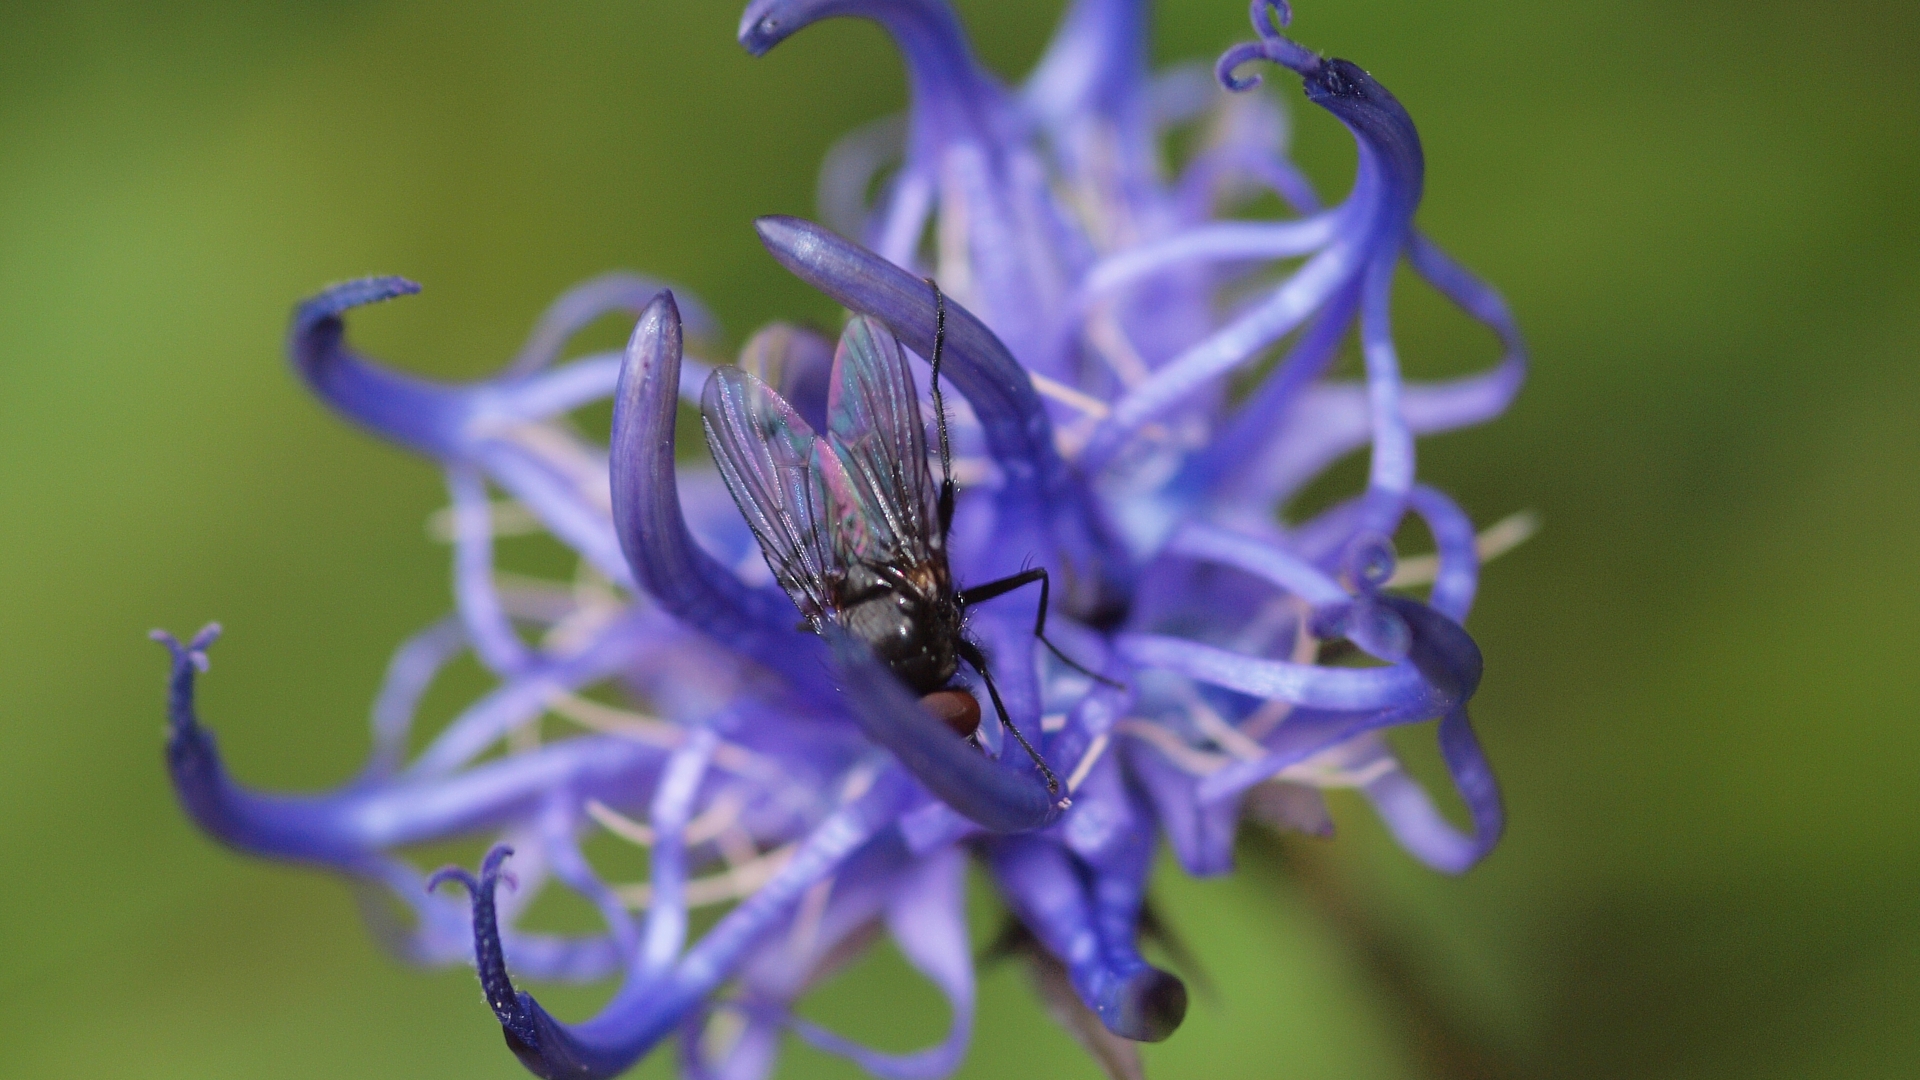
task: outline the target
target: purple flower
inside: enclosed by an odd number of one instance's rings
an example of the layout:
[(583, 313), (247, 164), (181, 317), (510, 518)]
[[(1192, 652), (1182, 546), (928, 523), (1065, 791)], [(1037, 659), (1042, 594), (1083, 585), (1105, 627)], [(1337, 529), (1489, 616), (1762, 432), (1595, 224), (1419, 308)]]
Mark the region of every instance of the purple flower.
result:
[[(940, 1077), (956, 1067), (970, 1037), (975, 984), (962, 907), (965, 856), (988, 867), (1054, 1008), (1111, 1068), (1129, 1069), (1133, 1042), (1167, 1038), (1186, 1010), (1184, 985), (1140, 958), (1146, 886), (1159, 835), (1191, 874), (1226, 873), (1242, 818), (1324, 833), (1323, 787), (1358, 787), (1412, 855), (1445, 872), (1465, 871), (1498, 839), (1502, 807), (1465, 710), (1482, 674), (1479, 652), (1464, 630), (1481, 556), (1465, 514), (1414, 476), (1414, 436), (1480, 422), (1501, 412), (1523, 379), (1524, 347), (1501, 299), (1413, 228), (1424, 165), (1412, 119), (1370, 74), (1286, 40), (1284, 4), (1255, 0), (1255, 39), (1220, 58), (1218, 82), (1244, 92), (1257, 60), (1284, 66), (1355, 137), (1360, 161), (1352, 191), (1328, 208), (1284, 155), (1283, 114), (1265, 96), (1219, 94), (1191, 69), (1148, 74), (1143, 0), (1076, 0), (1029, 81), (1007, 88), (979, 66), (945, 0), (754, 0), (739, 37), (757, 55), (819, 19), (845, 14), (878, 21), (906, 56), (911, 112), (849, 136), (823, 171), (822, 209), (842, 234), (793, 217), (760, 220), (761, 240), (780, 263), (925, 358), (933, 348), (936, 277), (947, 300), (945, 352), (960, 495), (947, 550), (962, 585), (1044, 566), (1055, 585), (1049, 633), (1098, 680), (1036, 647), (1032, 602), (1010, 597), (970, 609), (969, 634), (989, 652), (1009, 713), (1067, 786), (1064, 800), (989, 721), (972, 743), (949, 732), (860, 644), (807, 634), (714, 469), (674, 463), (676, 413), (712, 368), (682, 341), (709, 336), (707, 317), (656, 282), (615, 275), (563, 296), (513, 363), (480, 384), (437, 384), (377, 367), (345, 343), (346, 310), (417, 291), (398, 277), (345, 283), (300, 306), (288, 342), (296, 369), (322, 399), (356, 422), (436, 460), (448, 473), (457, 611), (400, 647), (373, 712), (373, 752), (361, 776), (323, 796), (266, 795), (231, 781), (193, 704), (215, 627), (173, 650), (169, 767), (183, 807), (210, 834), (241, 851), (335, 869), (366, 894), (374, 928), (401, 955), (433, 965), (473, 961), (511, 1049), (540, 1077), (612, 1077), (673, 1036), (689, 1077), (764, 1077), (786, 1030), (884, 1077)], [(951, 1003), (948, 1038), (914, 1055), (879, 1054), (795, 1017), (794, 1000), (882, 927)], [(1390, 322), (1390, 280), (1400, 261), (1501, 338), (1506, 356), (1491, 372), (1425, 385), (1401, 379)], [(834, 345), (802, 329), (773, 325), (753, 337), (739, 359), (819, 428)], [(1401, 768), (1381, 731), (1437, 717), (1441, 752), (1472, 820), (1457, 831)], [(414, 707), (440, 668), (470, 650), (500, 681), (408, 760)], [(548, 585), (497, 578), (491, 543), (512, 523), (534, 522), (580, 554), (577, 579)], [(518, 915), (549, 884), (576, 891), (604, 913), (604, 932), (572, 937), (518, 929)], [(1365, 490), (1304, 521), (1285, 518), (1292, 496), (1328, 465), (1365, 446), (1372, 461)], [(558, 1021), (511, 980), (609, 978), (622, 986), (598, 1016)], [(452, 868), (427, 878), (394, 852), (405, 845), (460, 836), (498, 837), (477, 876)], [(581, 855), (582, 836), (601, 828), (649, 848), (649, 881), (611, 884)], [(640, 315), (626, 352), (554, 363), (572, 332), (611, 310)], [(613, 396), (612, 445), (594, 446), (566, 422), (571, 410)], [(1199, 147), (1170, 180), (1159, 166), (1166, 133), (1183, 125), (1202, 131)], [(1436, 555), (1397, 563), (1391, 540), (1410, 514), (1423, 523)], [(1271, 191), (1295, 211), (1278, 222), (1228, 217), (1248, 197)], [(1331, 378), (1335, 353), (1356, 323), (1366, 378)], [(733, 905), (690, 943), (689, 909)]]

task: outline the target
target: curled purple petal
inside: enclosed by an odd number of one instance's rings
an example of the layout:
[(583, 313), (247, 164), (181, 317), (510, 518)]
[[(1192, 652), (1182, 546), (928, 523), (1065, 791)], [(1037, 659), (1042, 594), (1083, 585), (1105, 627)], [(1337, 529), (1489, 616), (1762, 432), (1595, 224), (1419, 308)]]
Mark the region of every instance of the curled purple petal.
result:
[[(1089, 896), (1084, 869), (1077, 868), (1064, 850), (1039, 838), (1010, 837), (996, 840), (989, 847), (989, 862), (1014, 914), (1067, 969), (1077, 994), (1112, 1033), (1135, 1041), (1158, 1042), (1170, 1036), (1184, 1018), (1188, 996), (1181, 980), (1144, 962), (1132, 945), (1133, 926), (1126, 927), (1126, 941), (1113, 941), (1111, 924), (1104, 919), (1096, 897)], [(1101, 887), (1096, 875), (1094, 889)]]
[(926, 142), (951, 133), (991, 131), (996, 121), (992, 114), (1000, 103), (1000, 89), (975, 61), (959, 20), (946, 0), (752, 0), (742, 15), (737, 39), (753, 56), (761, 56), (802, 28), (829, 17), (858, 17), (879, 23), (893, 38), (904, 59), (913, 88), (915, 140)]
[[(1267, 754), (1251, 760), (1234, 761), (1204, 777), (1195, 790), (1202, 802), (1229, 798), (1291, 766), (1364, 733), (1387, 726), (1413, 722), (1462, 710), (1478, 686), (1483, 663), (1478, 648), (1460, 626), (1425, 604), (1404, 597), (1384, 596), (1380, 602), (1392, 608), (1409, 627), (1411, 639), (1407, 660), (1384, 669), (1318, 669), (1384, 677), (1367, 688), (1370, 692), (1391, 684), (1398, 692), (1347, 696), (1345, 686), (1326, 696), (1342, 702), (1335, 705), (1312, 705), (1296, 711), (1265, 740)], [(1208, 661), (1228, 664), (1223, 655)]]
[(667, 610), (682, 621), (804, 686), (821, 687), (824, 656), (808, 637), (795, 631), (792, 607), (784, 597), (749, 588), (700, 548), (687, 528), (677, 492), (674, 465), (674, 440), (681, 352), (680, 320), (671, 294), (667, 292), (652, 302), (633, 333), (615, 399), (610, 468), (614, 516), (619, 539), (637, 583)]
[(476, 471), (463, 465), (448, 469), (448, 483), (452, 506), (455, 559), (455, 595), (458, 609), (479, 657), (497, 672), (512, 672), (524, 667), (531, 659), (529, 650), (515, 632), (502, 607), (494, 587), (493, 530), (485, 483)]
[(453, 451), (466, 412), (462, 395), (454, 388), (395, 373), (367, 362), (346, 343), (343, 314), (352, 308), (420, 292), (419, 285), (400, 277), (375, 277), (340, 284), (303, 303), (296, 311), (289, 333), (288, 350), (295, 367), (314, 393), (346, 416), (382, 435), (423, 453), (444, 457)]
[(1082, 467), (1097, 469), (1111, 461), (1126, 441), (1147, 424), (1167, 413), (1302, 324), (1326, 303), (1358, 269), (1366, 253), (1350, 244), (1339, 244), (1320, 252), (1276, 290), (1267, 300), (1177, 356), (1119, 399), (1081, 454)]
[(1487, 856), (1504, 831), (1504, 808), (1493, 774), (1471, 726), (1464, 706), (1448, 712), (1441, 720), (1438, 733), (1443, 760), (1472, 821), (1472, 832), (1463, 834), (1443, 818), (1419, 783), (1397, 767), (1387, 770), (1362, 789), (1401, 845), (1428, 865), (1446, 873), (1461, 874)]
[[(1270, 508), (1283, 503), (1326, 467), (1367, 442), (1371, 435), (1371, 417), (1365, 387), (1339, 383), (1322, 383), (1304, 389), (1290, 406), (1280, 409), (1281, 423), (1247, 424), (1245, 440), (1222, 440), (1204, 462), (1196, 462), (1196, 478), (1217, 467), (1209, 501), (1222, 505)], [(1502, 413), (1518, 389), (1523, 370), (1517, 365), (1503, 364), (1491, 371), (1437, 383), (1405, 383), (1399, 404), (1409, 430), (1416, 434), (1433, 434), (1482, 423)], [(1254, 403), (1245, 411), (1248, 420), (1270, 416)]]
[(1250, 19), (1260, 40), (1234, 46), (1221, 57), (1215, 68), (1216, 79), (1228, 90), (1238, 92), (1249, 90), (1261, 84), (1259, 75), (1241, 78), (1234, 73), (1238, 67), (1262, 59), (1283, 66), (1303, 75), (1312, 75), (1321, 62), (1317, 55), (1284, 37), (1281, 28), (1290, 24), (1292, 17), (1291, 6), (1283, 0), (1251, 0)]
[(1477, 586), (1479, 560), (1472, 524), (1453, 502), (1436, 490), (1425, 486), (1416, 486), (1410, 494), (1411, 507), (1423, 518), (1434, 538), (1439, 564), (1428, 603), (1435, 610), (1457, 622), (1463, 622), (1471, 608)]
[(1193, 679), (1263, 698), (1276, 698), (1311, 708), (1348, 711), (1409, 707), (1437, 706), (1450, 699), (1437, 693), (1410, 663), (1384, 668), (1336, 668), (1244, 656), (1221, 648), (1176, 638), (1150, 634), (1123, 634), (1117, 641), (1122, 655), (1139, 665), (1166, 668)]
[(890, 751), (913, 776), (951, 808), (992, 832), (1008, 833), (1039, 829), (1060, 816), (1059, 795), (1050, 792), (1044, 779), (1023, 756), (1003, 764), (986, 757), (921, 708), (904, 686), (860, 642), (837, 632), (830, 639), (840, 679), (840, 689), (854, 720), (868, 737)]
[(275, 859), (315, 863), (348, 870), (368, 870), (381, 851), (399, 845), (496, 827), (536, 806), (550, 788), (562, 784), (584, 796), (620, 800), (633, 785), (657, 770), (662, 751), (630, 740), (599, 738), (574, 740), (492, 762), (448, 778), (425, 778), (405, 783), (349, 786), (329, 795), (289, 796), (259, 794), (236, 784), (229, 778), (211, 733), (199, 723), (194, 705), (194, 678), (206, 644), (203, 636), (187, 647), (168, 640), (175, 649), (167, 756), (176, 794), (185, 809), (206, 832), (238, 850)]
[(909, 789), (895, 773), (883, 772), (859, 795), (817, 826), (777, 875), (724, 917), (664, 975), (650, 979), (630, 978), (595, 1017), (572, 1026), (555, 1019), (528, 994), (513, 987), (498, 945), (498, 920), (489, 878), (484, 871), (473, 899), (475, 947), (484, 989), (509, 1045), (526, 1069), (545, 1080), (605, 1080), (626, 1070), (661, 1039), (673, 1033), (683, 1017), (726, 978), (739, 958), (774, 922), (790, 914), (802, 894), (863, 848), (892, 818)]
[(1251, 0), (1250, 9), (1250, 19), (1257, 33), (1264, 39), (1273, 39), (1281, 36), (1283, 28), (1291, 24), (1293, 15), (1290, 4), (1285, 0)]
[(403, 761), (417, 706), (436, 676), (466, 647), (467, 641), (461, 621), (455, 615), (441, 619), (402, 644), (392, 658), (372, 710), (372, 732), (374, 747), (365, 772), (368, 779), (382, 778), (397, 770)]
[(1244, 570), (1268, 581), (1316, 607), (1347, 604), (1351, 598), (1338, 582), (1308, 560), (1299, 557), (1280, 546), (1201, 522), (1193, 522), (1180, 529), (1168, 543), (1166, 550), (1170, 554), (1212, 561)]
[(1190, 262), (1229, 262), (1284, 258), (1307, 254), (1337, 238), (1343, 218), (1332, 212), (1294, 221), (1276, 222), (1220, 222), (1192, 228), (1153, 244), (1144, 244), (1103, 260), (1087, 274), (1082, 289), (1083, 297), (1094, 298)]

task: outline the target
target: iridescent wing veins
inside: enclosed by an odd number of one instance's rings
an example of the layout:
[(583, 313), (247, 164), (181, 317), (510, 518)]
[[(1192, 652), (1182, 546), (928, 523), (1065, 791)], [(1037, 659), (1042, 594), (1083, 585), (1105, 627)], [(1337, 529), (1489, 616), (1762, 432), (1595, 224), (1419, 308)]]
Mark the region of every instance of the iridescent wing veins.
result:
[(736, 368), (716, 368), (703, 390), (701, 411), (706, 439), (727, 488), (755, 536), (775, 579), (809, 621), (817, 623), (830, 613), (827, 579), (839, 566), (826, 532), (827, 496), (813, 461), (817, 436), (792, 407), (760, 379)]
[(842, 562), (921, 567), (943, 553), (944, 537), (937, 535), (934, 488), (927, 460), (926, 438), (912, 375), (898, 342), (880, 323), (865, 316), (854, 319), (842, 336), (835, 358), (829, 397), (827, 439), (843, 468), (857, 512), (836, 513), (833, 543)]

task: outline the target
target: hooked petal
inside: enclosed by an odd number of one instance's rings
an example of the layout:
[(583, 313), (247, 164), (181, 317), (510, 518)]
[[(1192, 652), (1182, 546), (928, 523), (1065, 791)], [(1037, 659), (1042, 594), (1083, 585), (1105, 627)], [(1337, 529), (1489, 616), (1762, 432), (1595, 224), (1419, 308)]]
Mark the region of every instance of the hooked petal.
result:
[[(1349, 702), (1338, 706), (1314, 705), (1295, 711), (1263, 741), (1269, 753), (1256, 759), (1232, 762), (1203, 778), (1196, 789), (1202, 801), (1230, 798), (1286, 768), (1366, 732), (1461, 710), (1477, 687), (1483, 666), (1479, 650), (1463, 629), (1431, 607), (1404, 597), (1382, 594), (1378, 602), (1391, 608), (1406, 624), (1411, 634), (1408, 659), (1390, 667), (1369, 669), (1307, 668), (1331, 673), (1386, 676), (1399, 686), (1398, 692), (1345, 696), (1351, 685), (1326, 697)], [(1224, 650), (1213, 662), (1226, 663)], [(1373, 684), (1377, 690), (1388, 685), (1383, 681)], [(1370, 705), (1352, 704), (1364, 698)], [(1277, 661), (1248, 661), (1259, 665)]]
[(673, 1033), (685, 1016), (734, 973), (749, 948), (776, 923), (789, 917), (803, 892), (834, 873), (891, 823), (912, 788), (890, 769), (815, 827), (776, 876), (728, 913), (667, 972), (652, 978), (630, 977), (597, 1016), (576, 1025), (553, 1018), (532, 996), (514, 987), (501, 954), (493, 890), (502, 849), (491, 852), (478, 880), (458, 872), (448, 876), (472, 885), (475, 952), (483, 987), (510, 1047), (528, 1070), (544, 1080), (606, 1080), (626, 1070), (663, 1038)]
[(1470, 520), (1452, 501), (1435, 489), (1420, 484), (1411, 491), (1410, 504), (1425, 521), (1437, 547), (1438, 567), (1428, 604), (1435, 610), (1457, 622), (1463, 622), (1471, 608), (1477, 586), (1479, 562), (1475, 534)]
[(344, 312), (356, 307), (420, 292), (418, 284), (401, 277), (371, 277), (337, 285), (298, 306), (289, 331), (288, 351), (297, 371), (317, 396), (351, 419), (384, 436), (423, 453), (444, 458), (454, 452), (467, 411), (465, 398), (456, 388), (396, 373), (368, 362), (345, 342)]
[(1464, 873), (1489, 853), (1504, 831), (1504, 810), (1497, 784), (1463, 706), (1447, 713), (1440, 721), (1438, 735), (1442, 756), (1454, 785), (1469, 813), (1472, 829), (1464, 834), (1441, 815), (1423, 787), (1393, 760), (1391, 751), (1382, 747), (1391, 764), (1362, 789), (1400, 845), (1429, 866), (1449, 874)]
[[(1425, 709), (1432, 716), (1456, 699), (1449, 692), (1430, 684), (1411, 661), (1382, 668), (1337, 668), (1252, 657), (1189, 640), (1153, 634), (1122, 634), (1116, 644), (1123, 655), (1137, 664), (1168, 669), (1197, 680), (1263, 698), (1276, 698), (1310, 708), (1345, 711), (1360, 711), (1391, 708)], [(1460, 639), (1472, 644), (1457, 628)]]
[(537, 806), (550, 790), (564, 788), (586, 798), (620, 799), (659, 768), (662, 750), (630, 740), (590, 736), (551, 744), (531, 753), (509, 756), (449, 777), (422, 777), (370, 785), (353, 784), (326, 795), (286, 796), (261, 794), (235, 784), (225, 770), (212, 733), (199, 723), (194, 699), (195, 677), (218, 630), (210, 628), (185, 645), (161, 631), (155, 634), (173, 652), (167, 757), (177, 796), (190, 816), (208, 833), (233, 848), (265, 857), (372, 874), (384, 849), (494, 829)]
[(893, 38), (903, 57), (913, 89), (913, 141), (929, 146), (950, 138), (990, 134), (1000, 125), (996, 114), (1002, 106), (1002, 92), (994, 79), (976, 63), (960, 21), (946, 0), (753, 0), (742, 15), (737, 38), (752, 56), (760, 56), (808, 25), (833, 17), (854, 17), (875, 21)]
[[(576, 458), (590, 463), (593, 455), (575, 446), (559, 459), (512, 439), (511, 432), (609, 394), (619, 369), (613, 358), (588, 359), (549, 370), (536, 370), (528, 353), (502, 377), (466, 384), (441, 383), (389, 370), (356, 353), (345, 341), (344, 312), (356, 306), (419, 292), (419, 286), (400, 277), (348, 281), (306, 302), (296, 310), (287, 347), (297, 371), (317, 396), (353, 421), (408, 448), (450, 463), (466, 461), (480, 466), (564, 539), (587, 555), (601, 572), (620, 582), (627, 577), (597, 491), (582, 489)], [(546, 344), (530, 343), (545, 355)]]

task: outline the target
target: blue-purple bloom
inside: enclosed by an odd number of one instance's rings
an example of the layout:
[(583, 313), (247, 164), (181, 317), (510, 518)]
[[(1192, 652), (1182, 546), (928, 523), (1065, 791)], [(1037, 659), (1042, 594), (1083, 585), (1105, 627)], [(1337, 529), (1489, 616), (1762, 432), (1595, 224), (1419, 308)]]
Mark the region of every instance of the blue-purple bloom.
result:
[[(215, 628), (173, 649), (169, 766), (182, 806), (210, 834), (241, 851), (336, 869), (364, 893), (375, 930), (401, 955), (429, 965), (473, 961), (511, 1049), (539, 1077), (609, 1077), (673, 1037), (689, 1077), (767, 1076), (786, 1030), (884, 1077), (941, 1077), (958, 1065), (971, 1033), (975, 977), (962, 907), (966, 856), (979, 858), (1023, 932), (1055, 1000), (1109, 1064), (1174, 1031), (1186, 1009), (1185, 987), (1138, 952), (1150, 868), (1160, 836), (1189, 874), (1227, 873), (1242, 819), (1325, 833), (1324, 787), (1359, 788), (1410, 854), (1443, 872), (1462, 872), (1489, 851), (1503, 827), (1498, 792), (1465, 711), (1482, 669), (1464, 622), (1477, 585), (1476, 535), (1459, 507), (1414, 478), (1414, 436), (1486, 421), (1504, 409), (1523, 379), (1524, 348), (1502, 300), (1413, 228), (1424, 159), (1407, 111), (1364, 70), (1291, 43), (1279, 0), (1252, 3), (1256, 38), (1219, 59), (1218, 83), (1245, 92), (1256, 61), (1285, 67), (1357, 140), (1354, 188), (1329, 208), (1284, 155), (1284, 117), (1264, 95), (1219, 93), (1192, 70), (1148, 73), (1145, 0), (1073, 0), (1049, 51), (1023, 86), (1006, 87), (978, 65), (946, 0), (753, 0), (739, 38), (757, 56), (817, 20), (844, 14), (878, 21), (903, 52), (913, 87), (909, 116), (852, 134), (822, 171), (826, 227), (790, 217), (759, 220), (762, 242), (787, 269), (928, 357), (934, 334), (933, 276), (947, 295), (946, 363), (962, 494), (948, 550), (963, 584), (1044, 565), (1055, 581), (1051, 634), (1113, 687), (1036, 649), (1030, 605), (1009, 599), (976, 610), (969, 631), (988, 648), (1009, 709), (1071, 791), (1062, 801), (990, 722), (975, 747), (944, 728), (861, 645), (805, 634), (713, 468), (674, 462), (676, 415), (714, 364), (686, 350), (712, 328), (687, 297), (637, 277), (599, 278), (560, 299), (510, 366), (475, 385), (438, 384), (377, 367), (345, 342), (346, 310), (417, 291), (398, 277), (348, 282), (299, 307), (288, 345), (300, 377), (341, 414), (440, 463), (448, 475), (457, 610), (400, 647), (373, 711), (373, 752), (361, 776), (322, 796), (266, 795), (230, 780), (192, 699)], [(917, 1054), (878, 1053), (796, 1017), (794, 1001), (883, 929), (951, 1003), (949, 1036)], [(1391, 331), (1390, 283), (1400, 261), (1501, 339), (1505, 357), (1487, 373), (1431, 384), (1403, 380)], [(755, 334), (739, 359), (808, 416), (824, 409), (831, 341), (779, 324)], [(497, 577), (491, 548), (502, 519), (529, 516), (581, 557), (576, 581), (544, 585)], [(1382, 730), (1431, 719), (1472, 828), (1456, 830), (1401, 767)], [(500, 681), (408, 759), (414, 708), (441, 668), (469, 651)], [(1304, 520), (1282, 522), (1293, 497), (1329, 464), (1365, 446), (1372, 461), (1364, 491)], [(603, 912), (603, 932), (569, 937), (518, 928), (528, 902), (549, 883), (577, 892)], [(558, 1021), (510, 980), (609, 978), (622, 986), (596, 1017)], [(473, 835), (499, 839), (480, 870), (423, 875), (396, 852), (408, 845)], [(608, 883), (581, 853), (583, 836), (602, 828), (649, 848), (649, 881)], [(618, 310), (640, 315), (625, 352), (556, 363), (574, 330)], [(567, 414), (611, 395), (615, 409), (609, 447), (578, 435)], [(1391, 540), (1410, 513), (1424, 524), (1437, 556), (1397, 564)], [(1166, 134), (1180, 126), (1199, 130), (1198, 148), (1171, 179), (1160, 165)], [(1366, 377), (1346, 382), (1328, 371), (1356, 322)], [(1274, 222), (1228, 216), (1251, 197), (1272, 193), (1294, 212)], [(734, 905), (690, 943), (689, 908)], [(542, 742), (546, 715), (576, 732)]]

